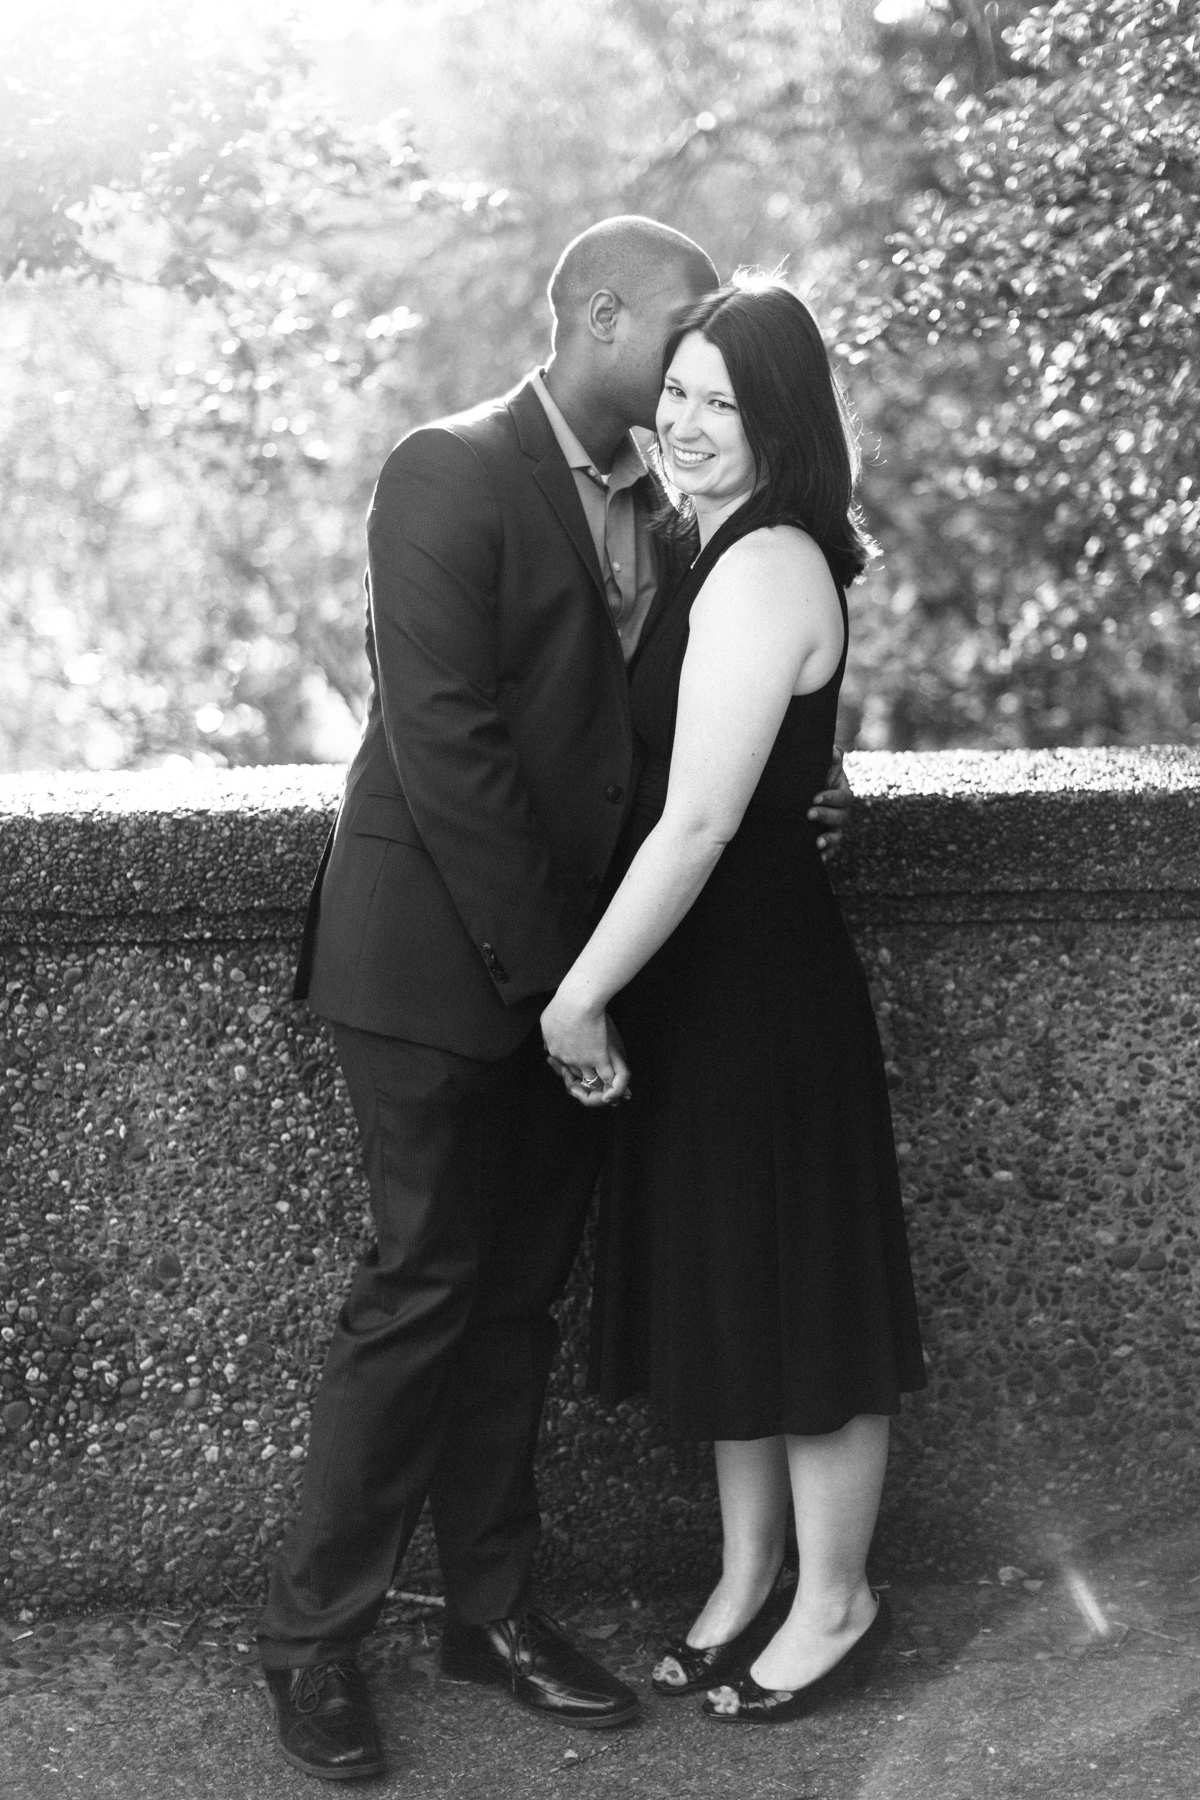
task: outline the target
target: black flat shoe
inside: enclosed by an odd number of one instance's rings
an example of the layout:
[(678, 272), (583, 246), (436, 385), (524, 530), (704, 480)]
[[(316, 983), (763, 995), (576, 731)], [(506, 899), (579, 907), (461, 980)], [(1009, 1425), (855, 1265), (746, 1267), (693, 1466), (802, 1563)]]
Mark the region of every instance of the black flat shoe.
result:
[(276, 1718), (277, 1740), (284, 1759), (307, 1774), (330, 1780), (360, 1779), (382, 1774), (385, 1767), (379, 1736), (364, 1678), (352, 1657), (302, 1667), (268, 1668), (263, 1670)]
[(779, 1587), (778, 1579), (760, 1610), (735, 1638), (717, 1645), (701, 1648), (690, 1646), (685, 1639), (672, 1640), (664, 1648), (658, 1661), (673, 1658), (685, 1674), (684, 1682), (668, 1682), (652, 1675), (651, 1684), (655, 1692), (664, 1696), (683, 1695), (722, 1684), (727, 1676), (740, 1673), (757, 1657), (781, 1624), (792, 1603), (794, 1585)]
[(866, 1684), (892, 1631), (892, 1615), (886, 1595), (879, 1594), (875, 1618), (867, 1629), (831, 1668), (813, 1681), (794, 1691), (765, 1689), (747, 1672), (731, 1684), (740, 1704), (735, 1712), (719, 1711), (708, 1698), (702, 1705), (703, 1714), (719, 1723), (744, 1724), (782, 1724), (810, 1714), (831, 1698)]
[(518, 1617), (473, 1626), (449, 1612), (445, 1620), (440, 1655), (441, 1669), (449, 1678), (505, 1687), (520, 1704), (571, 1727), (600, 1728), (628, 1723), (638, 1712), (637, 1695), (598, 1662), (578, 1649), (555, 1622), (545, 1614), (532, 1610)]

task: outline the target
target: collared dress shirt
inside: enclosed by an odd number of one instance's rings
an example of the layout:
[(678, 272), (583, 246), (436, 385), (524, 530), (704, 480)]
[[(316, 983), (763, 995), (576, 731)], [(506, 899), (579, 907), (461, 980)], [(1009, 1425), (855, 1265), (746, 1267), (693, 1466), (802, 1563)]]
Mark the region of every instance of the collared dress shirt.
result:
[(598, 470), (556, 404), (539, 372), (531, 381), (572, 473), (594, 544), (608, 602), (626, 661), (632, 656), (657, 589), (658, 568), (655, 544), (642, 506), (632, 490), (647, 472), (647, 466), (631, 434), (624, 437), (608, 474)]

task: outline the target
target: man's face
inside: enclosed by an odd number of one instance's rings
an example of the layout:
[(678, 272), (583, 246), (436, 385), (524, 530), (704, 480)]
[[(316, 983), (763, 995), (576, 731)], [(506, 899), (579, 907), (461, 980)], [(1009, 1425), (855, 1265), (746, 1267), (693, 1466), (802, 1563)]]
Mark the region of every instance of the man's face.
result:
[(653, 428), (662, 382), (663, 358), (666, 342), (679, 316), (716, 285), (715, 279), (699, 269), (689, 270), (675, 266), (665, 273), (662, 284), (619, 313), (616, 345), (620, 353), (618, 369), (619, 395), (629, 426)]

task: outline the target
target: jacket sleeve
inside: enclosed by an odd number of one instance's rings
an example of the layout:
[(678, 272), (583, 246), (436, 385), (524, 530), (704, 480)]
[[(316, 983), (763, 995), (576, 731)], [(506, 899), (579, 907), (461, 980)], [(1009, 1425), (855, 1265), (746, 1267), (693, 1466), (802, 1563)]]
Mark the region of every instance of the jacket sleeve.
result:
[(370, 600), (381, 707), (390, 756), (418, 830), (502, 999), (509, 1005), (555, 988), (587, 935), (582, 904), (572, 903), (558, 872), (515, 747), (497, 703), (498, 665), (495, 607), (504, 540), (503, 516), (486, 471), (470, 446), (448, 430), (432, 427), (413, 434), (392, 451), (377, 485), (368, 522)]

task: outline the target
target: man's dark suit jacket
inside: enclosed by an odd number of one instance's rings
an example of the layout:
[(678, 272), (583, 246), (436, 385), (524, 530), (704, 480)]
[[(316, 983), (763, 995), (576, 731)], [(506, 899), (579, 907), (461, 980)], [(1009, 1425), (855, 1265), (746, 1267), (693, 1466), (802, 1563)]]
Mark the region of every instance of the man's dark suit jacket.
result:
[(626, 670), (576, 484), (533, 388), (528, 383), (504, 399), (413, 432), (392, 451), (379, 478), (368, 521), (367, 648), (373, 679), (367, 722), (311, 898), (294, 994), (332, 1021), (490, 1061), (516, 1048), (588, 937), (597, 893), (617, 842), (635, 778)]

